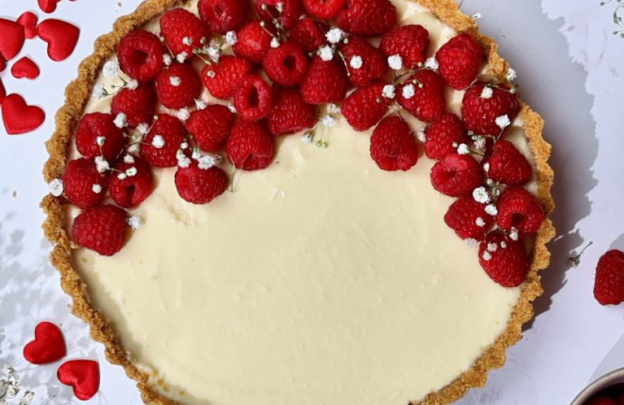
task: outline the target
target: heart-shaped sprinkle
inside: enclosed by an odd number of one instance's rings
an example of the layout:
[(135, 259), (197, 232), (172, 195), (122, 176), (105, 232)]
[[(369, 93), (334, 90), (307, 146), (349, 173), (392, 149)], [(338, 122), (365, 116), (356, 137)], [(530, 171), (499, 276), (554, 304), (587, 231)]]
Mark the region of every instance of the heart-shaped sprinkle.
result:
[(73, 387), (74, 395), (81, 400), (87, 400), (93, 397), (98, 391), (100, 382), (99, 367), (97, 362), (90, 360), (73, 360), (65, 363), (60, 366), (57, 373), (58, 380), (62, 383)]
[(35, 339), (25, 346), (23, 352), (24, 358), (31, 363), (39, 365), (51, 363), (61, 359), (66, 355), (66, 347), (63, 335), (59, 327), (53, 323), (47, 322), (40, 322), (35, 329)]
[(37, 28), (36, 28), (38, 20), (38, 16), (32, 12), (28, 11), (23, 13), (18, 19), (17, 22), (24, 27), (25, 37), (27, 39), (31, 39), (37, 36)]
[(40, 70), (36, 63), (28, 57), (23, 57), (14, 64), (11, 69), (11, 72), (14, 77), (18, 79), (23, 78), (30, 79), (34, 79), (38, 77), (40, 73)]
[(43, 40), (48, 43), (48, 54), (51, 59), (55, 61), (61, 61), (69, 57), (74, 51), (80, 35), (80, 29), (77, 27), (67, 22), (54, 19), (49, 19), (40, 23), (37, 29), (39, 37)]
[(2, 117), (6, 131), (11, 135), (21, 134), (35, 130), (45, 121), (45, 113), (41, 108), (34, 106), (28, 106), (20, 95), (16, 94), (10, 94), (5, 99), (2, 105)]
[(24, 27), (16, 22), (5, 19), (0, 19), (0, 52), (5, 60), (10, 60), (16, 56), (21, 50), (25, 41), (25, 36)]
[(4, 100), (5, 100), (6, 96), (6, 91), (2, 81), (0, 77), (0, 105), (2, 105)]
[(57, 5), (60, 0), (38, 0), (38, 2), (40, 9), (46, 13), (51, 13), (55, 11), (57, 7)]

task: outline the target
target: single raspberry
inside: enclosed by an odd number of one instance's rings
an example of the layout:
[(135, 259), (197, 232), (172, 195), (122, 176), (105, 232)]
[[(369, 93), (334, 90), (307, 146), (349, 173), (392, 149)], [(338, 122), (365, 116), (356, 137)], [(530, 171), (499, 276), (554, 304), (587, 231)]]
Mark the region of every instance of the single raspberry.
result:
[(270, 46), (273, 36), (274, 29), (269, 25), (263, 27), (259, 21), (252, 21), (243, 26), (237, 33), (237, 42), (232, 46), (233, 51), (237, 56), (245, 58), (256, 63), (261, 63), (271, 46)]
[(74, 241), (82, 246), (105, 256), (111, 256), (120, 251), (123, 246), (127, 232), (129, 228), (127, 221), (127, 213), (122, 209), (112, 205), (105, 205), (92, 207), (82, 213), (75, 218), (72, 227), (72, 236)]
[(226, 55), (221, 57), (219, 64), (207, 65), (202, 69), (201, 78), (204, 84), (212, 96), (221, 99), (227, 99), (233, 96), (234, 92), (238, 87), (241, 80), (244, 79), (251, 70), (253, 66), (248, 60), (234, 56)]
[(410, 77), (397, 88), (397, 100), (402, 107), (420, 120), (426, 122), (432, 122), (441, 117), (445, 110), (446, 104), (444, 93), (446, 86), (440, 75), (431, 70), (425, 69), (418, 72)]
[(349, 81), (356, 86), (362, 87), (367, 85), (378, 79), (382, 79), (387, 70), (386, 60), (380, 50), (369, 43), (366, 39), (356, 36), (350, 36), (346, 44), (344, 44), (340, 50), (345, 59), (347, 66), (349, 77)]
[(225, 142), (230, 133), (234, 118), (234, 114), (226, 107), (222, 105), (211, 105), (203, 109), (192, 112), (189, 119), (185, 124), (188, 131), (201, 149), (208, 152), (216, 152)]
[(371, 138), (370, 152), (372, 158), (381, 169), (387, 171), (408, 170), (416, 164), (418, 159), (418, 144), (406, 121), (397, 116), (390, 116), (381, 121), (375, 129)]
[(471, 85), (480, 71), (483, 61), (484, 55), (480, 44), (472, 35), (464, 33), (456, 36), (446, 43), (437, 51), (436, 56), (439, 66), (439, 72), (448, 85), (453, 88), (461, 91)]
[(376, 82), (372, 84), (358, 89), (353, 92), (346, 98), (341, 107), (341, 112), (351, 127), (357, 131), (364, 131), (369, 129), (376, 125), (388, 112), (392, 100), (382, 96), (383, 90), (387, 83), (383, 82)]
[(523, 241), (515, 241), (506, 237), (503, 233), (497, 231), (489, 234), (485, 240), (480, 243), (479, 248), (479, 261), (482, 267), (490, 278), (495, 282), (504, 287), (510, 288), (517, 287), (524, 281), (529, 270), (529, 260)]
[(275, 92), (275, 103), (274, 107), (267, 117), (268, 128), (273, 135), (282, 135), (295, 133), (315, 126), (318, 120), (318, 115), (316, 106), (305, 103), (302, 97), (296, 89), (278, 88)]
[(128, 127), (135, 128), (142, 123), (151, 124), (155, 113), (156, 91), (153, 83), (149, 82), (144, 84), (139, 85), (136, 89), (124, 88), (112, 98), (111, 108), (112, 114), (115, 118), (118, 114), (122, 113), (126, 115)]
[[(3, 83), (1, 79), (0, 80), (0, 104), (1, 106), (6, 97), (6, 90)], [(0, 73), (2, 70), (3, 69), (0, 69)]]
[(275, 152), (275, 139), (268, 130), (264, 121), (249, 121), (239, 118), (235, 122), (232, 129), (231, 134), (226, 143), (226, 152), (229, 161), (237, 168), (249, 171), (264, 169), (272, 162)]
[(425, 62), (429, 45), (429, 33), (422, 25), (409, 24), (393, 30), (384, 35), (381, 41), (380, 46), (381, 51), (388, 57), (395, 55), (401, 56), (403, 62), (403, 66), (407, 69), (414, 69), (419, 67)]
[(444, 221), (450, 228), (454, 230), (461, 239), (472, 239), (478, 241), (482, 241), (485, 237), (488, 231), (494, 223), (494, 218), (486, 213), (484, 205), (476, 201), (470, 196), (465, 196), (455, 201), (449, 208), (444, 217)]
[(108, 173), (99, 173), (94, 162), (84, 158), (79, 159), (70, 161), (65, 170), (63, 177), (64, 196), (73, 204), (83, 209), (99, 204), (102, 200), (105, 194), (104, 189), (108, 184)]
[(182, 8), (175, 8), (164, 13), (160, 20), (161, 34), (170, 50), (178, 57), (182, 56), (184, 60), (190, 59), (194, 54), (194, 49), (203, 47), (209, 37), (209, 33), (200, 19), (192, 13)]
[(471, 194), (473, 190), (481, 185), (482, 181), (482, 172), (476, 160), (468, 155), (462, 155), (455, 153), (447, 155), (433, 166), (431, 170), (431, 179), (433, 187), (438, 191), (448, 196), (455, 197), (462, 197)]
[(249, 2), (245, 0), (199, 0), (198, 9), (201, 20), (207, 25), (210, 32), (223, 35), (230, 31), (238, 29), (246, 19), (249, 6)]
[(512, 142), (504, 140), (500, 140), (494, 144), (491, 153), (485, 163), (489, 164), (488, 176), (493, 180), (508, 185), (521, 185), (526, 183), (532, 178), (533, 172), (532, 168), (526, 157), (516, 149)]
[(345, 97), (348, 86), (347, 73), (343, 63), (337, 56), (330, 60), (325, 62), (320, 56), (315, 55), (308, 70), (301, 83), (300, 88), (301, 93), (305, 101), (310, 104), (340, 103)]
[(176, 155), (182, 143), (185, 139), (185, 129), (181, 122), (175, 117), (167, 114), (159, 114), (152, 127), (149, 133), (143, 138), (140, 150), (140, 156), (153, 166), (160, 167), (173, 167), (177, 165), (177, 159)]
[(131, 155), (127, 155), (115, 164), (113, 173), (110, 180), (109, 190), (111, 197), (115, 203), (124, 208), (131, 208), (139, 205), (150, 196), (154, 188), (152, 172), (150, 165), (142, 159)]
[(250, 75), (241, 82), (234, 95), (234, 105), (238, 113), (247, 120), (254, 121), (261, 119), (267, 116), (273, 107), (273, 91), (271, 86), (263, 79), (257, 75)]
[(124, 147), (125, 141), (121, 129), (116, 127), (110, 114), (98, 113), (90, 113), (83, 116), (78, 125), (75, 142), (79, 153), (86, 158), (92, 159), (98, 156), (104, 156), (105, 159), (111, 161), (115, 159)]
[(294, 42), (287, 42), (282, 44), (277, 48), (269, 50), (264, 59), (263, 66), (266, 74), (273, 82), (283, 86), (290, 87), (296, 86), (300, 83), (308, 69), (308, 60), (302, 48)]
[(506, 231), (512, 231), (512, 227), (517, 230), (520, 236), (536, 234), (545, 218), (545, 213), (543, 208), (539, 201), (526, 190), (520, 187), (516, 186), (507, 189), (501, 194), (497, 202), (498, 213), (496, 217), (496, 221), (499, 227)]
[(132, 78), (142, 82), (146, 82), (152, 79), (157, 75), (164, 65), (163, 56), (163, 48), (160, 39), (155, 35), (145, 30), (136, 30), (129, 34), (120, 41), (118, 48), (118, 53), (119, 63), (122, 71)]
[[(299, 19), (304, 13), (304, 7), (301, 0), (256, 0), (256, 10), (260, 18), (268, 22), (272, 22), (274, 20), (279, 21), (287, 30), (295, 26)], [(278, 11), (278, 5), (280, 2), (282, 11)]]
[(208, 203), (225, 192), (228, 186), (229, 180), (227, 175), (223, 170), (218, 167), (214, 166), (207, 169), (203, 169), (198, 166), (197, 162), (193, 162), (190, 166), (184, 168), (179, 167), (175, 174), (175, 184), (179, 194), (184, 200), (194, 204), (204, 204)]
[(456, 151), (454, 144), (469, 144), (470, 140), (467, 134), (467, 131), (463, 122), (458, 116), (452, 113), (444, 113), (440, 118), (432, 123), (426, 130), (426, 140), (424, 144), (425, 153), (428, 158), (439, 160), (445, 156)]
[(491, 90), (491, 94), (484, 90), (486, 84), (482, 82), (478, 82), (464, 93), (462, 108), (462, 115), (467, 129), (481, 135), (499, 135), (503, 130), (496, 122), (499, 117), (507, 116), (510, 121), (514, 120), (518, 114), (519, 110), (519, 103), (517, 95), (511, 93), (508, 85), (488, 86)]
[(382, 35), (390, 31), (395, 25), (398, 19), (396, 7), (388, 0), (347, 0), (347, 8), (339, 12), (337, 16), (337, 23), (340, 28), (350, 33), (371, 36)]
[(180, 109), (194, 104), (194, 100), (200, 96), (202, 88), (202, 83), (196, 71), (191, 65), (183, 64), (173, 64), (168, 68), (161, 71), (156, 80), (156, 92), (160, 103), (164, 106), (171, 109)]
[(620, 405), (616, 401), (608, 397), (600, 395), (591, 399), (587, 404), (588, 405)]
[(298, 21), (296, 25), (292, 29), (289, 34), (289, 40), (299, 44), (305, 52), (311, 53), (316, 51), (324, 44), (326, 40), (324, 32), (329, 31), (329, 27), (326, 22), (312, 20), (314, 19), (307, 17)]
[(347, 4), (347, 0), (303, 0), (303, 4), (307, 12), (311, 15), (318, 18), (327, 20), (332, 19), (337, 16), (338, 13), (345, 8)]

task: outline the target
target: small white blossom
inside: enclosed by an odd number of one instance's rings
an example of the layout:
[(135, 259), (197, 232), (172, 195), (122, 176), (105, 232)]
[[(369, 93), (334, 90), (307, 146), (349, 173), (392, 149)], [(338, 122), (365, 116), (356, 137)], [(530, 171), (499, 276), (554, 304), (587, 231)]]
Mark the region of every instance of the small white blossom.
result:
[(517, 77), (517, 72), (513, 69), (510, 67), (507, 72), (506, 75), (506, 80), (510, 82), (513, 82)]
[(279, 13), (282, 13), (284, 10), (284, 4), (283, 2), (279, 2), (276, 4), (276, 8)]
[(326, 38), (330, 44), (338, 44), (344, 38), (345, 34), (345, 32), (339, 28), (331, 28), (326, 34)]
[(485, 208), (485, 210), (487, 214), (492, 216), (496, 216), (498, 213), (497, 207), (493, 204), (488, 204)]
[(207, 103), (204, 101), (200, 99), (195, 99), (195, 103), (197, 111), (198, 110), (202, 110), (206, 108), (207, 107)]
[(429, 57), (425, 62), (424, 67), (433, 70), (438, 70), (439, 68), (439, 64), (436, 58), (434, 57)]
[(313, 139), (313, 134), (310, 132), (306, 132), (301, 135), (301, 137), (302, 141), (306, 144), (308, 144), (312, 143)]
[(484, 251), (482, 256), (483, 260), (488, 261), (489, 261), (493, 258), (492, 257), (491, 253), (486, 250), (487, 251)]
[(94, 160), (96, 164), (96, 168), (99, 173), (102, 173), (107, 171), (111, 168), (108, 162), (103, 156), (97, 156)]
[(497, 117), (495, 121), (496, 124), (499, 128), (504, 129), (511, 125), (511, 122), (508, 115), (503, 115), (498, 117)]
[(483, 166), (484, 171), (487, 173), (489, 172), (491, 167), (490, 164), (491, 163), (485, 163)]
[(337, 124), (337, 120), (332, 116), (330, 115), (326, 115), (320, 118), (320, 120), (322, 125), (328, 127), (333, 127)]
[(64, 186), (62, 180), (60, 179), (54, 179), (48, 183), (49, 189), (50, 192), (53, 196), (58, 197), (62, 195), (64, 190)]
[(474, 141), (474, 145), (478, 150), (482, 150), (485, 148), (486, 144), (486, 138), (482, 136), (475, 136), (473, 137)]
[(388, 64), (391, 69), (396, 70), (401, 70), (403, 67), (403, 60), (401, 56), (397, 54), (389, 57), (388, 58)]
[(325, 45), (319, 49), (318, 53), (320, 57), (323, 61), (329, 61), (333, 60), (334, 54), (334, 53), (333, 49), (329, 46)]
[(491, 99), (493, 95), (493, 90), (491, 87), (487, 86), (485, 86), (482, 90), (480, 97), (483, 99)]
[(137, 89), (139, 85), (138, 81), (134, 79), (129, 79), (131, 80), (127, 81), (125, 87), (126, 87), (131, 90), (135, 90)]
[(169, 81), (172, 86), (177, 87), (181, 85), (181, 78), (177, 76), (171, 76)]
[(512, 241), (516, 241), (519, 239), (519, 235), (518, 230), (514, 227), (512, 227), (510, 232), (509, 235), (510, 239), (514, 240)]
[(155, 135), (152, 140), (152, 146), (153, 146), (158, 149), (160, 149), (164, 147), (165, 145), (165, 140), (163, 136), (161, 135)]
[(119, 73), (119, 63), (116, 61), (111, 61), (113, 60), (106, 62), (103, 67), (103, 75), (108, 78), (113, 78), (118, 77)]
[(149, 131), (149, 125), (146, 123), (140, 123), (136, 128), (136, 129), (140, 135), (146, 135)]
[(100, 194), (102, 191), (102, 186), (98, 184), (93, 184), (91, 190), (92, 188), (92, 192), (96, 194)]
[(163, 56), (163, 62), (165, 66), (169, 66), (171, 65), (173, 61), (171, 55), (167, 53), (166, 52)]
[(225, 36), (225, 39), (228, 44), (232, 45), (236, 44), (238, 40), (237, 33), (234, 31), (228, 31)]
[(363, 66), (363, 61), (361, 56), (357, 55), (356, 55), (352, 57), (349, 64), (351, 68), (358, 70)]
[(459, 144), (457, 148), (457, 153), (461, 155), (466, 155), (470, 154), (470, 150), (468, 146), (466, 144), (462, 143), (463, 144)]
[(205, 170), (209, 169), (214, 166), (220, 163), (222, 159), (220, 155), (216, 155), (206, 154), (197, 159), (198, 165), (199, 168)]
[(501, 241), (500, 245), (503, 249), (507, 248), (507, 243), (505, 241)]
[(416, 133), (416, 136), (418, 140), (422, 143), (424, 143), (427, 141), (426, 134), (426, 127), (424, 126), (420, 126), (422, 127), (419, 127)]
[(403, 97), (408, 100), (415, 96), (415, 85), (410, 83), (403, 87), (402, 92)]
[(33, 400), (35, 396), (35, 392), (28, 390), (22, 395), (22, 396), (17, 405), (31, 405)]
[(178, 110), (176, 114), (177, 117), (180, 121), (185, 122), (190, 118), (190, 112), (188, 108), (183, 108), (179, 110)]
[(177, 159), (178, 166), (181, 168), (188, 168), (191, 164), (191, 159), (187, 158), (189, 157), (184, 156)]
[(176, 55), (176, 61), (179, 63), (184, 63), (185, 61), (188, 57), (188, 53), (184, 51)]
[(472, 195), (473, 195), (474, 200), (480, 203), (489, 203), (490, 201), (490, 197), (485, 187), (479, 187), (474, 190)]
[(137, 168), (135, 167), (129, 167), (125, 172), (128, 177), (135, 177), (138, 172)]
[(139, 153), (140, 149), (140, 144), (136, 143), (134, 144), (130, 144), (132, 145), (128, 146), (127, 151), (128, 153), (137, 154)]
[[(192, 154), (191, 157), (196, 160), (200, 158), (202, 156), (201, 151), (199, 148), (193, 148)], [(183, 156), (185, 156), (183, 152), (180, 149), (177, 153), (177, 155), (178, 157)]]
[(476, 20), (480, 19), (482, 18), (482, 14), (480, 13), (476, 13), (472, 15), (472, 18)]
[(117, 178), (120, 180), (124, 180), (128, 177), (127, 176), (124, 172), (121, 172), (117, 174)]
[(279, 39), (277, 37), (273, 37), (270, 43), (270, 47), (274, 49), (279, 48), (280, 44)]
[(214, 78), (216, 75), (216, 73), (212, 70), (208, 70), (206, 74), (209, 78)]
[(128, 122), (127, 121), (127, 116), (123, 112), (118, 114), (117, 115), (113, 122), (116, 127), (122, 129), (127, 126)]
[(337, 104), (331, 103), (327, 105), (327, 109), (328, 113), (333, 114), (337, 114), (341, 113), (341, 108)]
[(192, 45), (193, 43), (193, 42), (192, 38), (188, 37), (184, 37), (182, 40), (182, 42), (183, 44), (189, 46), (187, 45)]
[(481, 217), (477, 217), (475, 221), (475, 224), (480, 227), (484, 227), (486, 224), (483, 218)]
[(231, 112), (234, 114), (238, 113), (237, 112), (236, 108), (235, 107), (232, 103), (229, 103), (227, 106), (227, 107), (230, 111)]
[(395, 86), (391, 84), (388, 84), (384, 86), (382, 92), (383, 97), (390, 99), (394, 99), (395, 97)]
[(143, 221), (137, 216), (132, 216), (127, 219), (127, 221), (128, 225), (132, 228), (130, 229), (136, 230), (138, 229), (143, 225)]
[(105, 144), (106, 138), (103, 136), (97, 136), (96, 139), (96, 144), (101, 147), (102, 146)]
[(498, 249), (498, 245), (495, 243), (488, 243), (487, 246), (487, 251), (492, 252), (496, 252)]
[(463, 241), (469, 246), (472, 247), (474, 247), (478, 245), (478, 241), (476, 239), (470, 238), (468, 238)]
[(93, 97), (100, 99), (107, 95), (107, 92), (103, 84), (97, 84), (94, 88), (93, 93)]
[(128, 164), (132, 164), (135, 163), (135, 159), (132, 155), (128, 154), (126, 154), (123, 159), (124, 163)]

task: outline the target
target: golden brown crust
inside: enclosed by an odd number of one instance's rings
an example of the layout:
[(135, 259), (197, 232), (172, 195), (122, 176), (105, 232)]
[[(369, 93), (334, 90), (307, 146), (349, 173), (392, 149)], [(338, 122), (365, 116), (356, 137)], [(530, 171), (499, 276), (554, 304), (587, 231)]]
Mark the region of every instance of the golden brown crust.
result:
[[(51, 262), (60, 271), (62, 289), (73, 298), (72, 312), (90, 325), (92, 338), (105, 345), (107, 358), (111, 363), (123, 366), (128, 376), (136, 381), (144, 402), (156, 405), (174, 405), (178, 403), (159, 394), (150, 383), (151, 374), (138, 369), (122, 345), (108, 321), (93, 307), (79, 274), (72, 266), (71, 255), (72, 244), (65, 226), (65, 200), (48, 195), (42, 202), (42, 207), (48, 216), (43, 226), (46, 237), (55, 245), (51, 255)], [(44, 177), (47, 182), (61, 177), (65, 169), (69, 146), (77, 123), (81, 116), (92, 91), (93, 84), (104, 62), (114, 54), (118, 42), (127, 34), (160, 14), (166, 9), (184, 2), (186, 0), (147, 0), (132, 14), (121, 18), (116, 22), (112, 33), (102, 36), (96, 41), (94, 53), (80, 64), (78, 78), (67, 87), (65, 104), (56, 114), (56, 130), (46, 145), (50, 156), (44, 168)], [(523, 324), (532, 319), (534, 314), (532, 303), (543, 292), (538, 272), (547, 267), (550, 261), (550, 253), (545, 245), (555, 236), (555, 230), (549, 218), (544, 223), (535, 240), (531, 270), (506, 329), (472, 367), (453, 382), (440, 390), (429, 395), (418, 405), (442, 405), (449, 404), (464, 396), (469, 389), (485, 385), (489, 371), (503, 366), (506, 358), (506, 349), (520, 340)], [(488, 61), (488, 73), (503, 81), (509, 65), (498, 54), (498, 47), (492, 39), (480, 33), (474, 19), (463, 14), (454, 0), (413, 0), (432, 11), (439, 18), (457, 31), (470, 33), (478, 39), (486, 52)], [(524, 123), (529, 143), (536, 162), (539, 198), (549, 215), (555, 207), (550, 191), (553, 183), (553, 172), (548, 163), (552, 147), (542, 138), (543, 119), (522, 102), (520, 116)]]

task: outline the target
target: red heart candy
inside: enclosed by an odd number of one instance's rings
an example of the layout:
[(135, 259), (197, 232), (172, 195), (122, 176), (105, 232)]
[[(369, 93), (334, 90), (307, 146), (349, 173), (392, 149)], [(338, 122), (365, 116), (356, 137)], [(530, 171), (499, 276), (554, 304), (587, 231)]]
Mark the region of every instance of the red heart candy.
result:
[(41, 108), (34, 106), (28, 106), (20, 95), (16, 94), (10, 94), (5, 99), (2, 106), (2, 116), (7, 133), (11, 135), (21, 134), (35, 130), (45, 121), (45, 113)]
[(4, 100), (5, 100), (6, 96), (6, 91), (2, 81), (0, 77), (0, 105), (2, 105)]
[(12, 67), (11, 72), (14, 77), (18, 79), (22, 78), (33, 79), (37, 78), (40, 74), (40, 70), (36, 63), (27, 57), (23, 57), (15, 63)]
[(62, 383), (73, 387), (74, 395), (81, 400), (87, 400), (93, 397), (98, 391), (100, 382), (99, 367), (97, 362), (90, 360), (73, 360), (62, 364), (58, 370), (57, 375), (58, 380)]
[(27, 39), (31, 39), (37, 36), (37, 30), (36, 25), (37, 27), (38, 17), (33, 13), (29, 11), (24, 13), (18, 18), (17, 22), (24, 27), (25, 37)]
[(57, 7), (57, 3), (61, 0), (38, 0), (39, 8), (40, 6), (41, 10), (47, 13), (51, 13), (55, 11)]
[(40, 322), (35, 329), (35, 339), (25, 346), (23, 352), (24, 358), (31, 363), (39, 365), (51, 363), (61, 359), (66, 355), (66, 347), (62, 332), (55, 324), (48, 322)]
[(24, 27), (16, 22), (5, 19), (0, 19), (0, 53), (4, 58), (6, 60), (10, 60), (16, 56), (21, 50), (25, 41), (25, 36)]
[(55, 61), (61, 61), (69, 57), (73, 52), (77, 44), (81, 29), (67, 22), (54, 19), (49, 19), (40, 23), (37, 29), (39, 37), (48, 43), (48, 54), (51, 59)]

